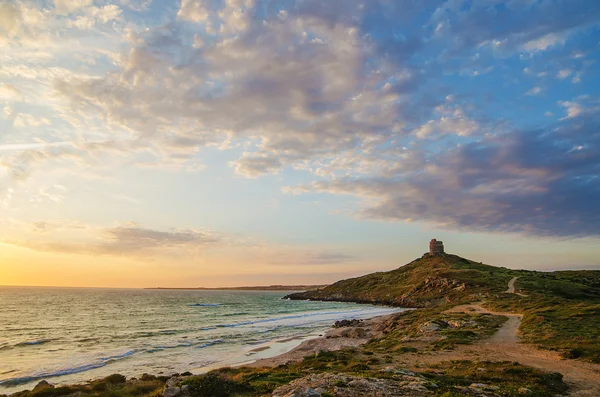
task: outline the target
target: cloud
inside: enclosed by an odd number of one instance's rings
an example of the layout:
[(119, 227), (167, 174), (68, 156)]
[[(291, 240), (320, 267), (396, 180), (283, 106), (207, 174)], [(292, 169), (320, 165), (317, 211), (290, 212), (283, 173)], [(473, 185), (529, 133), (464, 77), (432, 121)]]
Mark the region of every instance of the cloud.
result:
[(93, 0), (54, 0), (55, 9), (57, 13), (66, 14), (72, 13), (79, 10), (90, 6), (93, 4)]
[[(87, 0), (72, 2), (57, 0), (53, 9), (48, 3), (2, 3), (3, 36), (11, 51), (1, 57), (0, 75), (8, 82), (0, 88), (0, 95), (16, 102), (4, 110), (13, 139), (0, 142), (0, 175), (3, 183), (24, 181), (37, 170), (84, 170), (111, 177), (122, 167), (151, 167), (167, 172), (198, 171), (206, 165), (200, 160), (227, 157), (232, 172), (249, 179), (290, 170), (307, 184), (288, 188), (291, 192), (318, 191), (353, 195), (365, 199), (362, 216), (390, 220), (413, 219), (476, 230), (511, 230), (539, 234), (576, 234), (575, 227), (559, 227), (559, 222), (543, 221), (536, 208), (547, 209), (561, 219), (593, 229), (558, 200), (562, 197), (577, 198), (567, 190), (595, 197), (587, 182), (598, 173), (590, 157), (598, 147), (593, 127), (598, 122), (593, 87), (572, 87), (593, 94), (588, 98), (557, 98), (556, 79), (532, 80), (548, 76), (580, 82), (582, 73), (593, 73), (596, 28), (600, 21), (600, 3), (583, 0), (561, 1), (483, 1), (291, 0), (287, 2), (242, 0), (135, 3), (103, 6)], [(565, 117), (553, 126), (535, 129), (529, 123), (547, 110), (544, 98), (565, 108)], [(535, 101), (517, 94), (540, 95), (543, 85), (544, 97)], [(210, 151), (225, 151), (229, 154), (201, 156)], [(556, 160), (553, 165), (543, 161), (542, 156)], [(148, 12), (132, 13), (147, 6)]]
[(367, 218), (391, 221), (404, 221), (408, 220), (429, 222), (443, 228), (485, 231), (512, 232), (549, 236), (600, 236), (600, 186), (597, 181), (600, 168), (600, 138), (592, 133), (600, 128), (599, 112), (576, 115), (544, 130), (517, 130), (489, 135), (470, 143), (460, 145), (434, 156), (428, 153), (424, 147), (414, 148), (392, 176), (368, 175), (349, 177), (335, 177), (288, 189), (291, 193), (322, 192), (357, 196), (364, 199), (364, 206), (357, 215)]
[(570, 76), (573, 72), (571, 69), (561, 69), (557, 75), (557, 78), (562, 79), (564, 79)]
[(526, 51), (533, 52), (544, 51), (549, 49), (558, 45), (564, 45), (566, 39), (565, 35), (558, 34), (554, 33), (550, 33), (533, 40), (531, 40), (523, 44), (522, 48)]
[[(206, 230), (194, 229), (174, 229), (166, 231), (143, 228), (133, 224), (95, 230), (78, 222), (38, 222), (33, 225), (35, 231), (47, 235), (52, 232), (53, 237), (56, 233), (77, 230), (87, 230), (86, 241), (76, 242), (65, 242), (70, 238), (55, 239), (51, 241), (29, 240), (18, 240), (4, 239), (3, 243), (20, 246), (38, 251), (99, 256), (124, 256), (136, 258), (147, 258), (156, 255), (192, 255), (207, 248), (217, 246), (228, 243), (226, 236), (220, 233)], [(80, 237), (75, 239), (71, 236), (71, 240), (78, 241)]]
[(0, 100), (12, 100), (24, 98), (22, 92), (12, 85), (10, 84), (5, 84), (5, 83), (0, 85)]

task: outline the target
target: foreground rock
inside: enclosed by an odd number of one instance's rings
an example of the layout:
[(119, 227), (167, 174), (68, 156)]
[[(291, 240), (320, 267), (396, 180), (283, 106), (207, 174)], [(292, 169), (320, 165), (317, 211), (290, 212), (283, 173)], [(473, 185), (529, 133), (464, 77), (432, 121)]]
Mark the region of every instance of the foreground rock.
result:
[(363, 324), (363, 320), (357, 319), (353, 319), (349, 320), (345, 319), (344, 320), (340, 320), (335, 322), (333, 326), (335, 328), (349, 327), (353, 327), (362, 326)]
[(402, 373), (395, 374), (393, 379), (363, 378), (349, 375), (324, 373), (310, 375), (296, 380), (287, 385), (280, 387), (273, 392), (272, 397), (316, 397), (325, 396), (362, 397), (366, 396), (379, 397), (402, 397), (433, 396), (434, 392), (428, 389), (428, 382), (423, 378)]

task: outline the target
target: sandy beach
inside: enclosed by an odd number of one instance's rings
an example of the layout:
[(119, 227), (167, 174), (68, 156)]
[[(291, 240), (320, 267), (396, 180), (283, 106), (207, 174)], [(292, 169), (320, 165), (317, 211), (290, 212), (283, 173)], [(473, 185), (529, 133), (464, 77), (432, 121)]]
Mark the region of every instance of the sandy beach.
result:
[(288, 338), (272, 341), (267, 344), (258, 346), (238, 355), (233, 356), (223, 361), (191, 370), (195, 374), (202, 374), (218, 368), (246, 366), (251, 367), (273, 367), (283, 364), (300, 361), (306, 356), (317, 353), (322, 350), (334, 351), (349, 347), (355, 347), (367, 343), (378, 331), (379, 325), (384, 323), (394, 314), (379, 316), (363, 320), (358, 326), (338, 328), (331, 328), (325, 332), (308, 334), (303, 336)]
[[(293, 362), (297, 362), (302, 360), (306, 356), (317, 353), (322, 350), (329, 351), (336, 351), (344, 348), (359, 346), (366, 343), (378, 333), (379, 325), (384, 323), (395, 314), (380, 316), (362, 321), (360, 325), (355, 327), (332, 328), (322, 335), (302, 341), (300, 344), (288, 351), (281, 354), (257, 359), (252, 362), (244, 365), (255, 367), (272, 367)], [(357, 332), (357, 329), (364, 330)]]

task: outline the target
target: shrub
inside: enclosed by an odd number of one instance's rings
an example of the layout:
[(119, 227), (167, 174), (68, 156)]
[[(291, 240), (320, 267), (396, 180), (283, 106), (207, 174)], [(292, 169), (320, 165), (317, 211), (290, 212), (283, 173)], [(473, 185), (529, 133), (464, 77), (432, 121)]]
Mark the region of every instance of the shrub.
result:
[(115, 384), (125, 383), (126, 381), (126, 377), (120, 374), (113, 374), (104, 378), (104, 381), (108, 383)]
[(193, 397), (229, 397), (234, 393), (247, 392), (253, 390), (247, 383), (237, 382), (212, 373), (210, 373), (203, 376), (190, 379), (183, 382), (183, 384), (189, 385), (190, 395)]

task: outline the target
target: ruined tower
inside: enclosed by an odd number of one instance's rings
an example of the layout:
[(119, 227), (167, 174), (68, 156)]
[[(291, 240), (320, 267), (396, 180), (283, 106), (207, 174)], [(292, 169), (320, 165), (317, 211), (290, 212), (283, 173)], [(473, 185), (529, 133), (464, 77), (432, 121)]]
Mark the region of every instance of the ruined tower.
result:
[(437, 241), (436, 239), (432, 239), (429, 244), (429, 252), (431, 256), (440, 256), (444, 254), (444, 250), (443, 243), (442, 241)]

